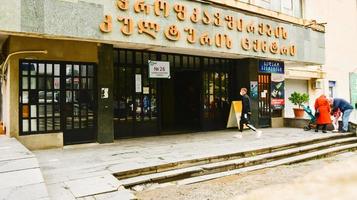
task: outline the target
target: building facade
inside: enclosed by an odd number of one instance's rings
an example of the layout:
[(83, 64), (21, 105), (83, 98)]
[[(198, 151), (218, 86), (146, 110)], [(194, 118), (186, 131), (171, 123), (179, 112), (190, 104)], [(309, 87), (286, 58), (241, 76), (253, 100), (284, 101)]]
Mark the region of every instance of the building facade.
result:
[(253, 121), (258, 127), (271, 127), (281, 123), (284, 112), (284, 74), (293, 74), (294, 70), (290, 70), (288, 66), (302, 66), (323, 65), (325, 57), (324, 27), (302, 18), (302, 1), (292, 1), (288, 4), (284, 1), (257, 1), (251, 2), (233, 1), (113, 0), (96, 1), (92, 0), (51, 0), (45, 1), (17, 0), (11, 2), (3, 1), (0, 10), (0, 36), (2, 48), (1, 87), (1, 116), (9, 136), (16, 137), (30, 149), (54, 147), (70, 144), (89, 142), (110, 143), (115, 139), (191, 131), (216, 130), (226, 128), (231, 101), (240, 100), (239, 91), (242, 86), (248, 88), (252, 97)]

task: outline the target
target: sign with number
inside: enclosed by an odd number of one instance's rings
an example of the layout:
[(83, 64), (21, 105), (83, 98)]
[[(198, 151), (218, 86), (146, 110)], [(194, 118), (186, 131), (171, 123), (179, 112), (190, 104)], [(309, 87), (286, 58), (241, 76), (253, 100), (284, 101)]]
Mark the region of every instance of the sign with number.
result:
[(170, 79), (170, 64), (169, 62), (161, 61), (153, 61), (149, 60), (148, 62), (149, 68), (149, 78), (165, 78)]

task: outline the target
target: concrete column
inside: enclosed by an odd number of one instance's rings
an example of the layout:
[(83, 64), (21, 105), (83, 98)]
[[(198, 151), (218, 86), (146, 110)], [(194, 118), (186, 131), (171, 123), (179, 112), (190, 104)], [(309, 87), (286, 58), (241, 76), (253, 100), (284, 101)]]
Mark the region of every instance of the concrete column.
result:
[[(98, 130), (97, 128), (98, 134), (97, 141), (100, 143), (110, 143), (114, 141), (113, 111), (113, 90), (114, 80), (113, 73), (114, 75), (113, 62), (113, 45), (101, 44), (98, 48), (98, 58), (99, 62), (97, 72), (97, 85), (98, 93), (97, 91), (98, 107), (98, 111), (97, 122)], [(103, 90), (106, 90), (107, 94), (103, 94)]]

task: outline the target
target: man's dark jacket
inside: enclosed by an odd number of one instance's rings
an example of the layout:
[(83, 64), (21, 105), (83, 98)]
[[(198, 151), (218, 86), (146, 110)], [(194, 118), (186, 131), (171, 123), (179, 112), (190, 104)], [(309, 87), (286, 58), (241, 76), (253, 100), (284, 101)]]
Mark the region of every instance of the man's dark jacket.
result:
[(250, 103), (250, 99), (248, 95), (246, 93), (243, 97), (242, 95), (242, 113), (245, 114), (251, 112)]
[(353, 109), (353, 107), (350, 103), (343, 99), (338, 98), (334, 98), (333, 101), (333, 108), (334, 112), (338, 107), (341, 111), (342, 112), (343, 112), (350, 109)]

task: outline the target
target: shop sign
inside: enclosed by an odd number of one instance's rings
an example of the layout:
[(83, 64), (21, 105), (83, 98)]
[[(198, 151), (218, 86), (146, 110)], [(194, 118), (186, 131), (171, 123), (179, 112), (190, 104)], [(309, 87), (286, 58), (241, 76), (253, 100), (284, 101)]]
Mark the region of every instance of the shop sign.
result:
[[(153, 40), (163, 37), (168, 41), (175, 43), (182, 41), (190, 45), (205, 47), (214, 47), (218, 49), (225, 49), (229, 50), (238, 47), (245, 52), (278, 55), (289, 57), (296, 57), (298, 48), (295, 43), (291, 43), (289, 29), (282, 24), (278, 24), (270, 22), (257, 20), (255, 17), (244, 17), (234, 12), (231, 12), (224, 9), (211, 9), (212, 7), (204, 7), (200, 4), (183, 1), (153, 0), (154, 1), (136, 0), (115, 0), (118, 14), (106, 13), (98, 27), (103, 34), (120, 33), (126, 37), (133, 37), (136, 35), (142, 35)], [(202, 29), (197, 25), (201, 25), (213, 29), (219, 29), (219, 31), (208, 31), (204, 28)], [(238, 33), (240, 37), (236, 38), (234, 33)], [(174, 16), (174, 22), (172, 16)]]
[(273, 110), (279, 110), (283, 109), (285, 104), (284, 87), (284, 76), (283, 74), (279, 74), (273, 73), (271, 76), (271, 106)]
[(352, 73), (354, 72), (350, 73), (350, 91), (351, 99), (351, 103), (357, 110), (357, 73)]
[(284, 74), (284, 64), (283, 62), (269, 61), (259, 61), (259, 72), (262, 73), (273, 73)]
[(170, 79), (170, 64), (169, 62), (161, 61), (150, 61), (149, 59), (148, 63), (149, 67), (149, 78), (165, 78)]

